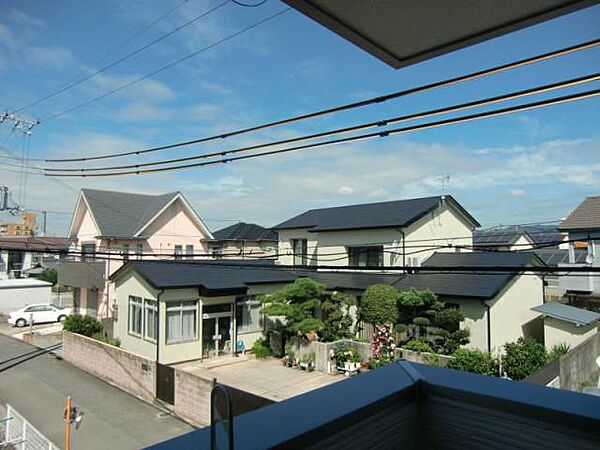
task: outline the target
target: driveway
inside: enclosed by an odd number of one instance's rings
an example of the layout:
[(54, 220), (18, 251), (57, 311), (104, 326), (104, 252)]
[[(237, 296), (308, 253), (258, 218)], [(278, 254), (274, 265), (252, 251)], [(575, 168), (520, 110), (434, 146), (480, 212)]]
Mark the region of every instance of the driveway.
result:
[(308, 372), (283, 366), (280, 360), (270, 358), (262, 360), (263, 359), (242, 359), (238, 362), (232, 364), (214, 365), (207, 360), (209, 364), (198, 362), (193, 362), (176, 365), (179, 368), (204, 377), (217, 378), (218, 382), (276, 401), (281, 401), (345, 379), (343, 375), (333, 375), (316, 372)]
[(194, 429), (177, 418), (162, 414), (160, 410), (135, 398), (71, 365), (41, 351), (36, 347), (10, 337), (0, 335), (0, 402), (11, 404), (31, 422), (41, 432), (62, 448), (63, 442), (64, 421), (62, 416), (67, 395), (73, 396), (74, 402), (85, 413), (83, 423), (79, 430), (72, 430), (72, 446), (73, 450), (138, 449), (172, 438)]

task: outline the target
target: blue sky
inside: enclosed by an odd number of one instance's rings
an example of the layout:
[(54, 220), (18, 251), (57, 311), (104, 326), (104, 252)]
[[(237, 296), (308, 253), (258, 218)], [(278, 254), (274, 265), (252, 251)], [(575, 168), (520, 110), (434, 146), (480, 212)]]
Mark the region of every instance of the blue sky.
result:
[[(594, 99), (537, 111), (388, 138), (207, 168), (140, 177), (53, 180), (30, 173), (23, 193), (19, 171), (0, 160), (0, 183), (11, 186), (17, 199), (24, 197), (24, 208), (49, 210), (49, 232), (65, 234), (71, 212), (80, 186), (151, 193), (181, 190), (214, 230), (241, 219), (269, 226), (309, 208), (441, 194), (440, 176), (451, 175), (446, 192), (453, 194), (484, 226), (554, 220), (563, 217), (586, 196), (600, 194), (600, 100)], [(81, 156), (142, 148), (235, 129), (439, 80), (597, 38), (600, 9), (598, 5), (561, 18), (396, 71), (293, 10), (268, 23), (138, 85), (55, 120), (43, 121), (30, 139), (31, 157)], [(23, 1), (4, 0), (0, 22), (0, 109), (12, 111), (99, 67), (98, 59), (179, 1), (86, 1)], [(593, 73), (600, 70), (600, 50), (596, 49), (464, 84), (424, 93), (380, 105), (228, 140), (226, 148), (418, 111)], [(180, 58), (287, 6), (272, 0), (257, 8), (242, 8), (232, 3), (129, 60), (71, 90), (22, 113), (26, 117), (43, 119)], [(206, 0), (189, 0), (184, 6), (102, 62), (118, 58), (219, 3)], [(221, 142), (121, 160), (125, 162), (180, 156), (225, 147)], [(0, 143), (13, 152), (21, 153), (21, 137), (8, 135), (9, 126), (0, 124)], [(563, 94), (583, 90), (574, 87)]]

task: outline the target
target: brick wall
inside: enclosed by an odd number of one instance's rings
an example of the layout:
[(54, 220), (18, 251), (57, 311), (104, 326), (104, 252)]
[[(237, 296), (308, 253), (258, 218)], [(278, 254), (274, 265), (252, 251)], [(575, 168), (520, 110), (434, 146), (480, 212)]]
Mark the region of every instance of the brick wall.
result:
[(192, 423), (200, 425), (208, 425), (210, 422), (210, 395), (213, 384), (213, 380), (208, 378), (203, 378), (176, 368), (175, 373), (175, 388), (174, 411), (177, 415)]
[(64, 331), (63, 336), (63, 358), (70, 363), (112, 384), (133, 395), (146, 401), (153, 402), (155, 397), (156, 377), (155, 379), (156, 369), (154, 362), (136, 354), (131, 353), (110, 345), (76, 334)]

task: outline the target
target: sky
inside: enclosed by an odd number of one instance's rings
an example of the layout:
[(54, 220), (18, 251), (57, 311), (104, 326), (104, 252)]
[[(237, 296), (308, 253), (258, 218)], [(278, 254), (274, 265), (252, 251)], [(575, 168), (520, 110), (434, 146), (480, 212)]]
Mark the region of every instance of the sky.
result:
[[(245, 8), (229, 2), (213, 13), (120, 64), (66, 92), (19, 113), (22, 117), (42, 120), (28, 139), (12, 131), (9, 123), (0, 124), (0, 155), (21, 156), (27, 139), (31, 158), (80, 157), (145, 148), (229, 131), (424, 84), (599, 38), (600, 5), (420, 63), (397, 71), (299, 13), (294, 9), (138, 84), (59, 118), (45, 119), (120, 86), (184, 56), (208, 46), (265, 17), (287, 8), (281, 1), (270, 0), (258, 8)], [(14, 198), (26, 209), (48, 212), (48, 234), (65, 235), (80, 187), (155, 194), (181, 190), (213, 231), (241, 220), (270, 226), (312, 208), (446, 194), (451, 194), (484, 226), (553, 221), (566, 216), (585, 196), (600, 195), (600, 102), (597, 98), (513, 115), (384, 138), (202, 168), (152, 175), (93, 179), (45, 177), (34, 170), (25, 177), (14, 159), (0, 159), (0, 185), (10, 186)], [(0, 16), (0, 110), (14, 111), (142, 46), (222, 2), (215, 0), (189, 0), (152, 27), (147, 26), (183, 0), (102, 0), (49, 2), (44, 0), (3, 0)], [(481, 79), (327, 117), (206, 144), (104, 162), (111, 163), (146, 162), (279, 139), (469, 101), (598, 72), (600, 68), (600, 49), (594, 49)], [(537, 100), (598, 87), (596, 82), (527, 100)], [(19, 220), (4, 213), (0, 219)], [(443, 190), (441, 179), (450, 176)]]

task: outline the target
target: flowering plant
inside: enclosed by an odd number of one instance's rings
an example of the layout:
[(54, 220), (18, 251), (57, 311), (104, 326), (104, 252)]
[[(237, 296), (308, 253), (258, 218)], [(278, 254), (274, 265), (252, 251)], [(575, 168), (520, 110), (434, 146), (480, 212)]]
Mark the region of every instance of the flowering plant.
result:
[(373, 356), (376, 359), (380, 361), (389, 361), (393, 359), (395, 346), (393, 338), (391, 334), (391, 324), (386, 324), (376, 325), (376, 330), (373, 336), (372, 344)]

